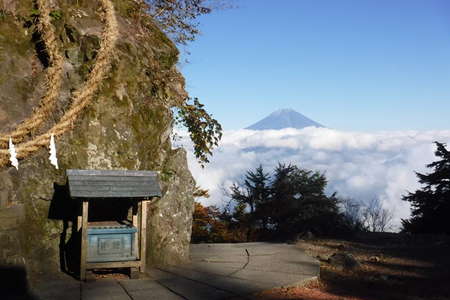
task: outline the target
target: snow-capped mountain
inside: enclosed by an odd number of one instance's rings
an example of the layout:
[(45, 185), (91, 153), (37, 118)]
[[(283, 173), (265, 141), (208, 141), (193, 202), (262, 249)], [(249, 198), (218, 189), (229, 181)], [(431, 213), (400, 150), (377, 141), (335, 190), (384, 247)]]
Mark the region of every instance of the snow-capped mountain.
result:
[(274, 130), (286, 128), (293, 128), (300, 129), (311, 126), (318, 127), (325, 127), (318, 123), (299, 113), (292, 109), (281, 109), (274, 112), (268, 116), (245, 129), (258, 130), (268, 130), (272, 129)]

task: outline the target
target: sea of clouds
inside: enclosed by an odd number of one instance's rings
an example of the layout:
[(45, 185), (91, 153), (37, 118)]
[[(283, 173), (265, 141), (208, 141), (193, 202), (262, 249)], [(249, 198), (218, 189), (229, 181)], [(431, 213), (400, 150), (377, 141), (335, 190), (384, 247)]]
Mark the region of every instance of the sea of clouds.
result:
[(370, 133), (342, 131), (325, 128), (308, 127), (303, 129), (291, 129), (255, 131), (249, 130), (225, 131), (219, 147), (215, 151), (210, 163), (203, 168), (198, 164), (193, 154), (192, 145), (186, 134), (179, 133), (179, 138), (173, 145), (184, 146), (188, 152), (188, 161), (189, 167), (198, 185), (210, 191), (210, 198), (199, 200), (203, 205), (214, 205), (221, 207), (229, 200), (223, 192), (233, 183), (242, 179), (246, 171), (256, 168), (260, 163), (268, 173), (279, 163), (294, 163), (302, 168), (317, 170), (324, 173), (328, 179), (327, 194), (335, 192), (342, 197), (350, 197), (363, 203), (376, 197), (380, 199), (383, 207), (392, 211), (394, 217), (393, 226), (398, 230), (402, 218), (407, 218), (410, 214), (409, 203), (401, 200), (402, 195), (420, 188), (415, 172), (428, 172), (426, 165), (437, 159), (434, 155), (435, 147), (434, 141), (450, 143), (450, 130), (432, 131), (387, 131)]

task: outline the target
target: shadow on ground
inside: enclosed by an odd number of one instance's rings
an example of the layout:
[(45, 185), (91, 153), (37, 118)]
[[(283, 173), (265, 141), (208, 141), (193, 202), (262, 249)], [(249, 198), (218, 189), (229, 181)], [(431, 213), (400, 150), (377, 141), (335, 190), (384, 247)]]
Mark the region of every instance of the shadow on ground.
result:
[(27, 300), (38, 300), (31, 293), (28, 282), (26, 270), (22, 267), (0, 265), (0, 276), (1, 280), (0, 289), (0, 298), (4, 300), (16, 300), (20, 299)]
[[(368, 233), (355, 239), (347, 240), (319, 239), (305, 242), (299, 246), (307, 250), (311, 255), (328, 256), (336, 252), (342, 252), (351, 254), (362, 263), (362, 268), (356, 271), (340, 271), (328, 264), (325, 260), (321, 260), (321, 289), (342, 297), (356, 297), (366, 299), (391, 299), (395, 300), (420, 299), (450, 299), (450, 289), (448, 278), (450, 278), (450, 247), (446, 244), (431, 236), (418, 239), (405, 237), (404, 235), (391, 233)], [(375, 255), (379, 261), (370, 261)]]
[(245, 243), (243, 244), (213, 244), (191, 245), (191, 263), (175, 266), (163, 266), (156, 268), (148, 268), (144, 278), (132, 280), (121, 277), (98, 278), (92, 281), (82, 283), (68, 278), (45, 282), (33, 291), (42, 299), (49, 300), (63, 299), (68, 300), (98, 300), (102, 299), (145, 300), (155, 299), (162, 300), (190, 299), (195, 300), (205, 300), (234, 299), (245, 298), (249, 295), (276, 287), (301, 285), (307, 281), (318, 277), (319, 265), (315, 260), (293, 245), (261, 243)]

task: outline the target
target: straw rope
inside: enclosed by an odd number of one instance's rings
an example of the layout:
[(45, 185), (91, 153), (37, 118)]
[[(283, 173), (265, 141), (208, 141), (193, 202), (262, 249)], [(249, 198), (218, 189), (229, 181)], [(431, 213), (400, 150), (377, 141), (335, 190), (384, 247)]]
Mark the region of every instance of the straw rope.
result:
[(40, 11), (40, 16), (37, 28), (41, 35), (46, 46), (49, 57), (50, 66), (46, 70), (45, 86), (46, 92), (42, 98), (38, 107), (33, 113), (32, 116), (17, 126), (15, 130), (6, 134), (0, 135), (0, 146), (5, 146), (11, 136), (16, 143), (22, 141), (24, 137), (32, 131), (37, 130), (41, 124), (42, 125), (46, 118), (52, 111), (54, 109), (56, 100), (58, 97), (62, 82), (64, 60), (60, 53), (53, 26), (51, 25), (50, 8), (45, 0), (37, 0), (37, 4)]
[[(105, 78), (110, 67), (110, 62), (118, 35), (118, 26), (114, 11), (114, 7), (110, 0), (99, 0), (103, 9), (102, 19), (105, 24), (100, 44), (100, 49), (98, 53), (96, 62), (87, 79), (81, 87), (73, 93), (72, 103), (70, 108), (62, 117), (59, 122), (45, 133), (38, 136), (29, 141), (16, 145), (17, 158), (24, 158), (36, 151), (41, 147), (48, 145), (51, 135), (59, 136), (71, 128), (74, 122), (78, 117), (82, 111), (92, 100), (95, 93), (98, 89), (103, 79)], [(0, 155), (7, 157), (0, 158), (0, 167), (4, 166), (7, 162), (8, 149), (0, 149)]]

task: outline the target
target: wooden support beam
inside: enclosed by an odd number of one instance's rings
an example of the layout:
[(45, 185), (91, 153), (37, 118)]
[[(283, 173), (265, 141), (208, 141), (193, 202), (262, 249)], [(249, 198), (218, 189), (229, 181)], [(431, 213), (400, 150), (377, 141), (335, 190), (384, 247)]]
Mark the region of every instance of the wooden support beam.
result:
[(88, 241), (87, 237), (88, 223), (88, 210), (89, 202), (87, 201), (83, 201), (82, 208), (82, 212), (81, 245), (80, 266), (80, 280), (85, 280), (86, 272), (86, 261), (87, 253)]
[(140, 224), (141, 222), (140, 235), (140, 262), (141, 260), (140, 272), (145, 272), (146, 268), (146, 253), (147, 243), (146, 234), (147, 220), (147, 216), (148, 200), (143, 200), (141, 203), (141, 217)]
[(115, 262), (96, 262), (86, 263), (86, 269), (91, 269), (110, 268), (117, 268), (134, 267), (136, 268), (141, 267), (141, 261), (117, 261)]
[(82, 215), (78, 215), (77, 218), (77, 232), (79, 232), (81, 230), (82, 226)]
[(139, 221), (138, 215), (139, 215), (138, 205), (135, 201), (135, 203), (133, 203), (132, 212), (132, 224), (137, 230), (138, 228), (138, 232), (134, 234), (134, 240), (133, 247), (133, 251), (137, 259), (141, 258), (140, 257), (139, 244), (139, 234), (140, 230)]

